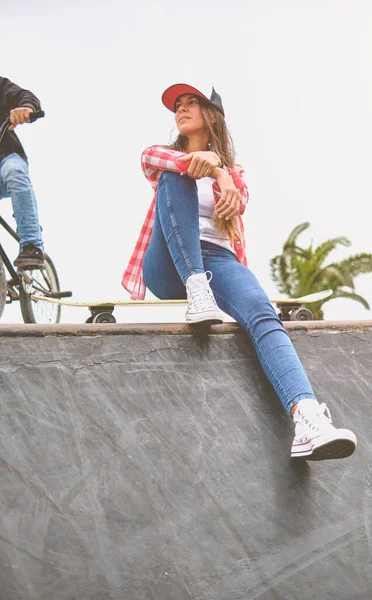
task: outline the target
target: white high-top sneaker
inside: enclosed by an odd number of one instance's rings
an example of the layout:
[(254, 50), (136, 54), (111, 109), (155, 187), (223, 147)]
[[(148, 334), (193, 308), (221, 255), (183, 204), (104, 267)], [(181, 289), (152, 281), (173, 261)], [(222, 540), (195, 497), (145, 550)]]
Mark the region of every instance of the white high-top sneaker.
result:
[[(212, 275), (209, 271), (206, 273), (202, 273), (193, 275), (188, 278), (186, 284), (188, 307), (186, 314), (186, 321), (191, 324), (201, 323), (218, 324), (223, 323), (223, 315), (217, 305), (209, 284)], [(210, 279), (207, 278), (207, 273), (210, 274)]]
[(300, 400), (293, 415), (293, 419), (295, 424), (295, 435), (291, 449), (291, 458), (304, 458), (307, 460), (314, 460), (335, 459), (348, 457), (354, 452), (357, 443), (355, 434), (351, 431), (347, 429), (336, 429), (332, 424), (330, 413), (325, 403), (320, 404), (316, 401), (311, 399)]

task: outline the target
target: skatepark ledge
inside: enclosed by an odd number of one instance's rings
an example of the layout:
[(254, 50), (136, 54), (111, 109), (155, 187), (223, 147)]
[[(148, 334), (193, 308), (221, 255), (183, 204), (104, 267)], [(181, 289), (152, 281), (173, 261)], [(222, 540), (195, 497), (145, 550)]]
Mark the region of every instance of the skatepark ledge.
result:
[[(161, 335), (202, 333), (215, 334), (229, 334), (238, 332), (241, 328), (236, 322), (229, 322), (221, 325), (193, 327), (185, 323), (142, 323), (72, 324), (0, 324), (0, 337), (17, 336), (28, 336), (71, 335), (75, 336), (94, 335), (120, 335), (127, 334), (134, 335), (157, 334)], [(346, 331), (372, 328), (372, 321), (367, 320), (343, 321), (292, 321), (284, 322), (284, 326), (287, 331), (313, 331), (317, 330)]]

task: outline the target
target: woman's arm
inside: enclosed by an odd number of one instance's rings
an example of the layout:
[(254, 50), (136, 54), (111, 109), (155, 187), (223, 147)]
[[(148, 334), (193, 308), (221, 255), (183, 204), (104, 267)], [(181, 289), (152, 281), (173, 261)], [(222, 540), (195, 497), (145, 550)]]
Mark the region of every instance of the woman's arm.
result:
[(214, 151), (196, 151), (184, 155), (180, 160), (181, 163), (188, 162), (189, 165), (187, 173), (189, 176), (195, 179), (212, 176), (213, 172), (216, 167), (222, 167), (222, 162), (219, 156)]
[(216, 200), (215, 213), (216, 217), (228, 219), (238, 214), (243, 214), (249, 198), (248, 189), (242, 178), (243, 170), (239, 165), (232, 168), (216, 168), (212, 176), (216, 179), (213, 187)]
[(240, 214), (243, 214), (249, 199), (249, 195), (248, 188), (243, 179), (244, 169), (239, 165), (235, 165), (234, 168), (230, 168), (226, 167), (225, 168), (229, 173), (233, 180), (233, 182), (238, 191), (240, 195)]
[(143, 172), (145, 176), (154, 188), (156, 187), (159, 176), (162, 171), (172, 171), (182, 174), (186, 173), (191, 161), (181, 162), (179, 159), (185, 155), (185, 153), (167, 148), (163, 146), (151, 146), (144, 150), (141, 157), (141, 164)]

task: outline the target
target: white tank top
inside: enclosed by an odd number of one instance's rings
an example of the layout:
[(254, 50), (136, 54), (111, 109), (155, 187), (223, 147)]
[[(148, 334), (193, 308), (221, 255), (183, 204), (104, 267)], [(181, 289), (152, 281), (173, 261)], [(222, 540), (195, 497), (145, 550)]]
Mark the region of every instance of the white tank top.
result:
[(204, 177), (204, 178), (196, 180), (198, 192), (199, 206), (199, 217), (200, 239), (223, 247), (227, 249), (235, 255), (237, 254), (232, 246), (226, 233), (217, 231), (216, 223), (213, 217), (215, 203), (212, 186), (215, 180), (209, 177)]

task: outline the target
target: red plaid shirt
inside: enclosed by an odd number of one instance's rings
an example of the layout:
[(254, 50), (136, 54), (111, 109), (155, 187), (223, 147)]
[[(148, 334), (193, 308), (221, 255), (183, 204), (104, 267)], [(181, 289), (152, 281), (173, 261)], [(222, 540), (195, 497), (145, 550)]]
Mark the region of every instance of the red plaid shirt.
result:
[[(122, 278), (122, 285), (131, 295), (131, 300), (144, 300), (146, 288), (142, 275), (142, 266), (145, 253), (150, 241), (153, 227), (157, 186), (160, 177), (163, 171), (173, 171), (182, 174), (186, 172), (191, 162), (182, 163), (178, 159), (186, 153), (159, 146), (151, 146), (142, 153), (141, 161), (143, 173), (150, 183), (154, 190), (154, 196), (146, 216), (135, 248)], [(243, 222), (241, 216), (244, 212), (249, 197), (247, 187), (242, 178), (243, 170), (239, 165), (235, 165), (234, 169), (226, 168), (232, 177), (233, 181), (241, 196), (240, 213), (237, 217), (238, 224), (240, 231), (240, 239), (233, 245), (240, 263), (247, 265)], [(216, 181), (213, 185), (214, 200), (217, 202), (221, 194)]]

